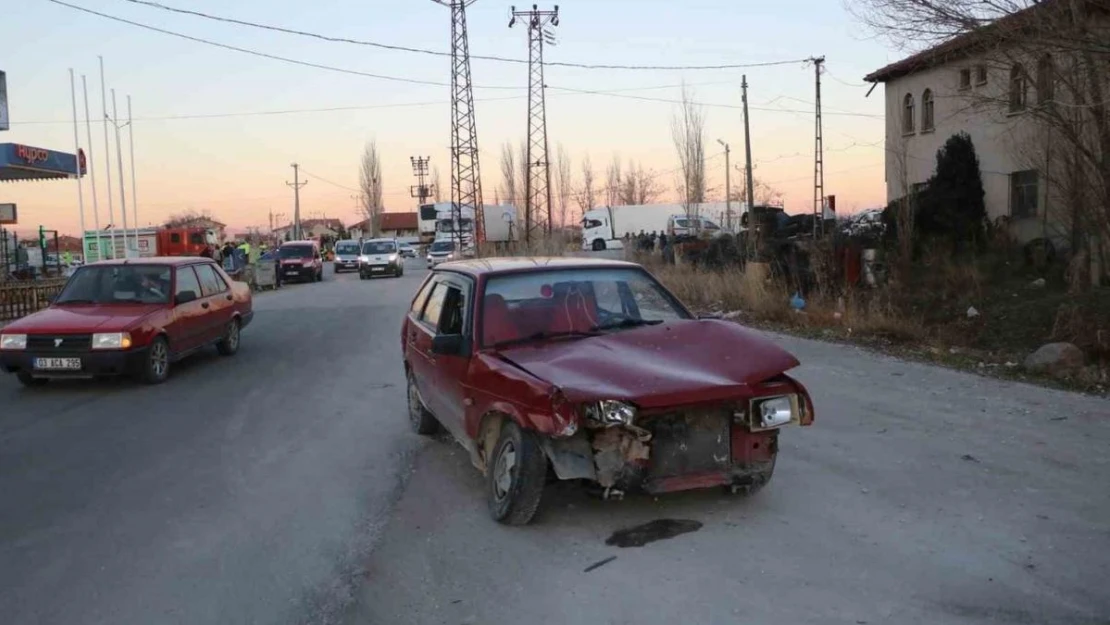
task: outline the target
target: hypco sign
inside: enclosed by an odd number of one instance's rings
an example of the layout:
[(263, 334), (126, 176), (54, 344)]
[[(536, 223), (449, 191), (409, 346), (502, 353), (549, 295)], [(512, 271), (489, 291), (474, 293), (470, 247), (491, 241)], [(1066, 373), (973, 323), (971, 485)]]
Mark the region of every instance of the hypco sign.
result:
[(49, 152), (45, 149), (41, 148), (37, 148), (21, 145), (16, 145), (16, 156), (29, 164), (34, 164), (46, 161), (49, 157)]
[(13, 203), (0, 203), (0, 225), (6, 225), (15, 224), (18, 222), (17, 217), (17, 206)]
[(4, 71), (0, 71), (0, 131), (7, 131), (10, 127), (9, 111), (8, 106), (7, 94), (6, 75)]

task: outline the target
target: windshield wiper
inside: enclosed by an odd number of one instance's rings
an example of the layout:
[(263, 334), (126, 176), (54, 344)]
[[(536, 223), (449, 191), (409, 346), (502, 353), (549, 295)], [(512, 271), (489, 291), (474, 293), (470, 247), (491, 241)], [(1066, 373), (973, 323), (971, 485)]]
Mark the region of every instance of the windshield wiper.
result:
[(495, 348), (506, 347), (534, 341), (546, 340), (555, 338), (576, 337), (584, 337), (597, 336), (594, 330), (589, 331), (537, 332), (528, 336), (496, 343), (491, 346)]
[(650, 320), (626, 318), (618, 322), (605, 324), (600, 324), (590, 329), (593, 331), (601, 331), (605, 330), (629, 328), (662, 324), (663, 320)]

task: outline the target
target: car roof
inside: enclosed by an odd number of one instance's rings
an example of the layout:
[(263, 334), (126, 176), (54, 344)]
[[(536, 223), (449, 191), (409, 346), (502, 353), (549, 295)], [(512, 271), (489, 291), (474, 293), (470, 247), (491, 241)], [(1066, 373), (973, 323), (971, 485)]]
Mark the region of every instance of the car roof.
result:
[(364, 243), (379, 242), (396, 242), (396, 238), (386, 237), (380, 237), (378, 238), (366, 239), (363, 241)]
[(113, 259), (97, 261), (86, 265), (87, 266), (128, 265), (149, 265), (172, 266), (180, 266), (202, 262), (215, 263), (210, 259), (205, 257), (195, 256), (158, 256), (154, 257), (145, 257), (137, 259)]
[(293, 246), (299, 246), (308, 245), (315, 246), (319, 244), (315, 241), (300, 240), (296, 241), (287, 241), (282, 243), (280, 247)]
[(476, 277), (482, 275), (495, 275), (509, 273), (523, 273), (565, 269), (635, 268), (643, 268), (638, 264), (626, 261), (578, 257), (495, 257), (491, 258), (469, 259), (447, 262), (437, 266), (434, 271), (451, 271), (468, 274)]

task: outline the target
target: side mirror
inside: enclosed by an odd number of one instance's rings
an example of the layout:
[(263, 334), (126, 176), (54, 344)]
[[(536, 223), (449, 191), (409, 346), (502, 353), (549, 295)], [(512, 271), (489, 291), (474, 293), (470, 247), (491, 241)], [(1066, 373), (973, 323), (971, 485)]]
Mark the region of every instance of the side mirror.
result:
[(431, 348), (433, 354), (460, 356), (465, 355), (469, 348), (468, 342), (462, 334), (450, 334), (446, 335), (436, 335), (433, 339)]
[(192, 291), (182, 291), (176, 295), (174, 300), (176, 305), (180, 305), (188, 303), (194, 301), (198, 299), (196, 292)]

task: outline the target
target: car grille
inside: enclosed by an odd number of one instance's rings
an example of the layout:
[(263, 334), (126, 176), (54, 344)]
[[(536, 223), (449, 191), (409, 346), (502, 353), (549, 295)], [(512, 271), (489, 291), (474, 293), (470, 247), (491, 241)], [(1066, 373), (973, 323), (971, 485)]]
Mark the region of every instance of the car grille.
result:
[(56, 335), (29, 335), (27, 339), (27, 350), (39, 353), (62, 354), (88, 352), (91, 348), (91, 335), (87, 334), (75, 335), (58, 334)]
[(694, 409), (652, 417), (642, 425), (652, 433), (652, 451), (649, 472), (649, 478), (661, 478), (707, 472), (727, 470), (731, 464), (731, 411), (724, 407)]

